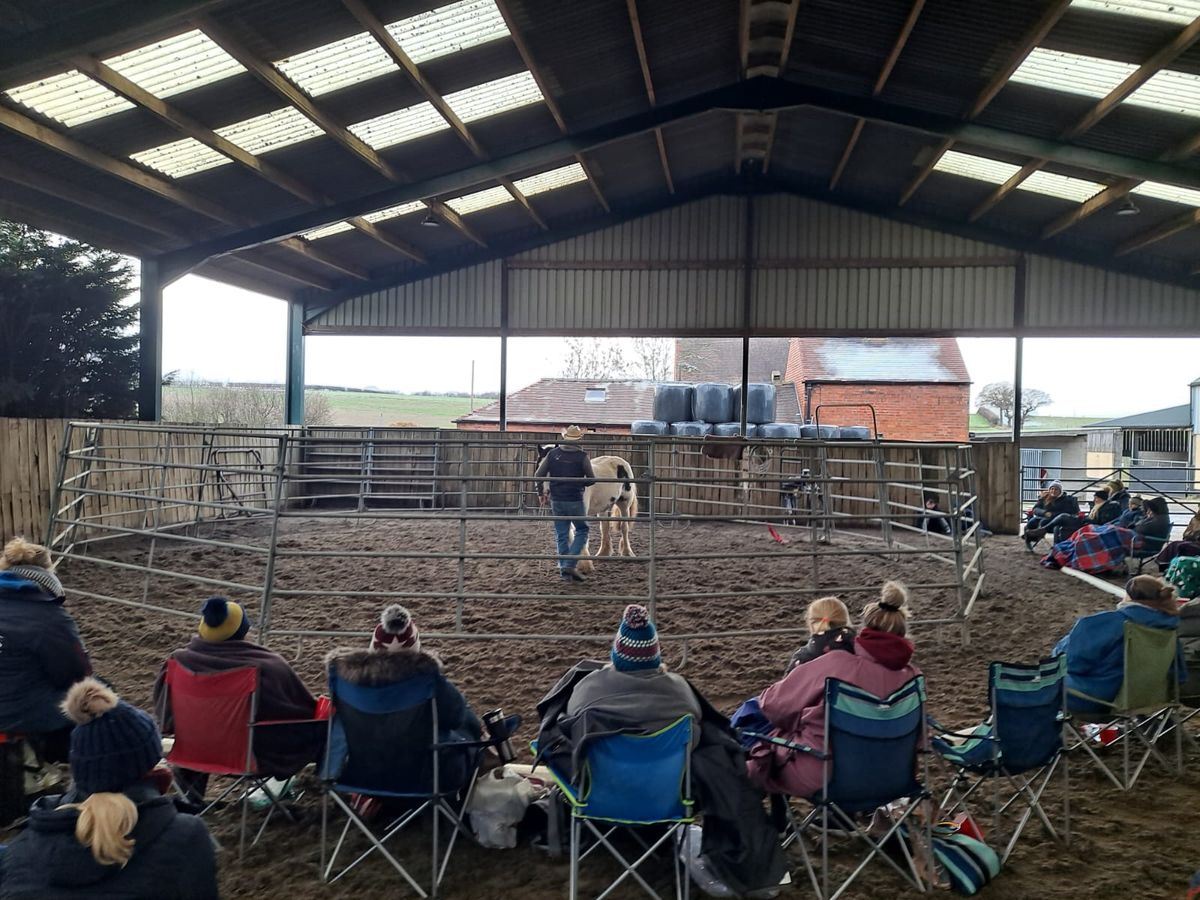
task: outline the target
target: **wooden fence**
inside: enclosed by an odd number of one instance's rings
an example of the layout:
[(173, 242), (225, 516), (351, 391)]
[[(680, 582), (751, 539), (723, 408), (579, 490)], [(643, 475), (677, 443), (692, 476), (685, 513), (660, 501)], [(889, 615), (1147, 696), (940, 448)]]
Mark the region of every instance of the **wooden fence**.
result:
[[(69, 485), (58, 505), (77, 502), (68, 517), (100, 516), (100, 521), (124, 527), (144, 527), (153, 509), (160, 526), (221, 514), (223, 508), (269, 509), (281, 435), (297, 436), (287, 463), (289, 501), (327, 497), (339, 504), (356, 494), (363, 505), (394, 500), (414, 505), (511, 509), (533, 502), (532, 477), (537, 458), (531, 447), (517, 447), (515, 440), (553, 442), (557, 436), (406, 429), (264, 429), (259, 431), (180, 429), (133, 429), (118, 423), (94, 423), (99, 429), (72, 429), (72, 456), (64, 473)], [(890, 482), (881, 500), (900, 509), (920, 507), (921, 489), (937, 488), (929, 482), (953, 463), (945, 447), (895, 444), (884, 447), (880, 473), (875, 447), (845, 443), (823, 451), (801, 443), (750, 457), (749, 465), (702, 456), (698, 443), (657, 443), (653, 461), (647, 440), (624, 435), (598, 435), (588, 441), (591, 453), (623, 455), (633, 467), (642, 497), (650, 496), (645, 476), (654, 468), (658, 511), (686, 515), (744, 515), (747, 511), (779, 509), (779, 481), (797, 477), (805, 467), (844, 480), (831, 487), (831, 509), (837, 514), (871, 516), (881, 508), (877, 480)], [(0, 419), (0, 536), (24, 535), (44, 539), (67, 421), (58, 419)], [(999, 533), (1015, 533), (1020, 515), (1017, 455), (1014, 445), (988, 442), (970, 446), (970, 463), (975, 470), (976, 513), (988, 528)], [(744, 493), (740, 484), (746, 471), (763, 480)], [(99, 453), (88, 450), (88, 440), (99, 440)]]

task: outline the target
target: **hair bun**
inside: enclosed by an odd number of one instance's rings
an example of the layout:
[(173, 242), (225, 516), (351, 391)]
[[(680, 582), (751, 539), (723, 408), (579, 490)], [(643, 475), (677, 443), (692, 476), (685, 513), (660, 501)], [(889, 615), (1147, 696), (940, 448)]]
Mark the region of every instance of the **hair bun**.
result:
[(881, 589), (880, 598), (880, 604), (886, 608), (890, 608), (899, 611), (908, 605), (909, 598), (907, 588), (901, 583), (894, 581), (886, 581)]
[(49, 551), (43, 546), (28, 541), (22, 537), (15, 537), (6, 544), (3, 549), (3, 561), (7, 566), (32, 565), (50, 569), (51, 561)]
[(86, 678), (74, 684), (68, 691), (62, 705), (63, 712), (71, 721), (78, 725), (83, 725), (105, 714), (117, 706), (118, 695), (109, 688), (92, 678)]

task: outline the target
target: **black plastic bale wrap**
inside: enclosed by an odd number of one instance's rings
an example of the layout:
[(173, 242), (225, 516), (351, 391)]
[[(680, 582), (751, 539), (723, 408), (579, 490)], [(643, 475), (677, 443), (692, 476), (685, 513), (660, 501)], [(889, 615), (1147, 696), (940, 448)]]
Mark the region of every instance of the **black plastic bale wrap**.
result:
[(843, 440), (871, 440), (872, 436), (870, 428), (865, 426), (844, 426), (840, 428), (839, 438)]
[(654, 409), (654, 420), (671, 423), (691, 421), (693, 400), (694, 386), (690, 384), (674, 383), (662, 383), (655, 386)]
[(672, 423), (670, 430), (672, 435), (684, 437), (702, 437), (712, 433), (714, 426), (710, 423), (705, 422), (684, 421)]
[(651, 420), (636, 420), (631, 423), (631, 434), (636, 435), (663, 436), (668, 435), (670, 428), (669, 424), (665, 421)]
[(801, 434), (799, 436), (805, 439), (820, 439), (827, 440), (836, 438), (839, 434), (841, 430), (838, 426), (824, 425), (804, 425), (800, 427)]
[[(714, 425), (713, 432), (714, 435), (724, 437), (733, 437), (741, 435), (741, 427), (740, 422), (727, 422)], [(757, 434), (758, 426), (753, 424), (748, 424), (746, 437), (755, 437)]]
[(767, 423), (757, 426), (757, 436), (764, 439), (799, 439), (801, 435), (801, 426), (793, 423)]
[(727, 423), (734, 418), (733, 409), (734, 409), (733, 388), (730, 384), (716, 383), (700, 383), (695, 385), (692, 401), (692, 420), (716, 424)]
[[(774, 422), (776, 417), (776, 385), (769, 383), (752, 383), (748, 385), (747, 422), (755, 424), (769, 424)], [(741, 419), (741, 385), (733, 387), (733, 419)]]

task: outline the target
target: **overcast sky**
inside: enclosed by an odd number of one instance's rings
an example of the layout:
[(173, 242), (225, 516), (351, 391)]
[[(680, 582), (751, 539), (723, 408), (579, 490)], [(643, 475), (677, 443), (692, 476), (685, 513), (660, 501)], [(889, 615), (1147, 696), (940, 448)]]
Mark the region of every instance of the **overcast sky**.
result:
[[(1200, 376), (1200, 339), (1030, 339), (1025, 342), (1024, 385), (1048, 391), (1055, 402), (1042, 414), (1116, 416), (1187, 403), (1189, 383)], [(177, 370), (207, 380), (282, 382), (285, 365), (285, 302), (188, 275), (168, 288), (164, 298), (164, 371)], [(496, 391), (499, 386), (499, 339), (493, 338), (317, 336), (306, 339), (306, 382), (401, 391), (469, 390), (473, 360), (476, 391)], [(514, 338), (509, 341), (509, 391), (514, 391), (542, 377), (562, 375), (563, 341), (557, 338)], [(1014, 345), (1013, 339), (959, 339), (976, 391), (988, 382), (1012, 380)]]

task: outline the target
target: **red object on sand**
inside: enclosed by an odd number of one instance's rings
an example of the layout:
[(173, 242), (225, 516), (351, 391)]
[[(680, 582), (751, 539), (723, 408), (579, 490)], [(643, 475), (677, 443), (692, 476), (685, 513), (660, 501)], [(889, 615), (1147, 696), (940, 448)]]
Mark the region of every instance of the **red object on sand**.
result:
[(314, 720), (329, 720), (332, 709), (331, 698), (323, 695), (317, 698), (314, 716)]
[(776, 543), (783, 544), (787, 544), (791, 542), (779, 534), (777, 530), (772, 526), (768, 524), (767, 529), (770, 535)]
[(1105, 746), (1113, 743), (1119, 738), (1120, 734), (1119, 728), (1115, 726), (1109, 726), (1101, 729), (1098, 735), (1099, 742)]
[(969, 814), (964, 812), (954, 817), (953, 821), (957, 825), (959, 833), (977, 840), (984, 841), (984, 836), (983, 831)]

